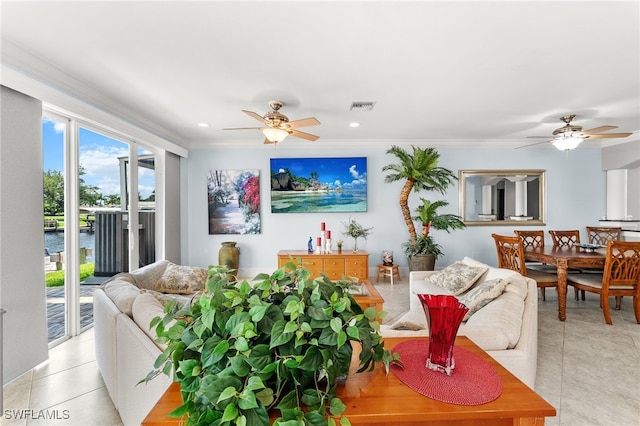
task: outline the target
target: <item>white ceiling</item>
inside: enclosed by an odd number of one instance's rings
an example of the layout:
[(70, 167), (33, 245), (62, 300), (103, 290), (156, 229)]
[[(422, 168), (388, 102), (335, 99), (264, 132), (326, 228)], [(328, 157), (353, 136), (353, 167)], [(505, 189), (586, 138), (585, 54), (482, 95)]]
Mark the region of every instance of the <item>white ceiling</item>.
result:
[[(186, 147), (211, 146), (241, 140), (254, 140), (259, 147), (263, 139), (257, 131), (222, 131), (226, 127), (252, 127), (259, 123), (240, 111), (247, 108), (262, 115), (268, 111), (268, 100), (279, 99), (286, 103), (282, 111), (292, 120), (315, 116), (322, 125), (301, 129), (321, 136), (317, 143), (291, 138), (284, 142), (304, 144), (364, 140), (512, 143), (514, 147), (534, 142), (526, 136), (547, 135), (562, 125), (558, 117), (572, 112), (579, 115), (574, 123), (587, 129), (603, 125), (619, 126), (618, 132), (640, 131), (640, 5), (639, 1), (561, 2), (517, 1), (307, 2), (202, 1), (198, 2), (19, 2), (1, 1), (2, 64), (16, 68)], [(349, 111), (351, 101), (376, 101), (371, 112)], [(347, 125), (354, 120), (363, 124), (354, 130)], [(209, 129), (198, 128), (197, 122), (209, 122)]]

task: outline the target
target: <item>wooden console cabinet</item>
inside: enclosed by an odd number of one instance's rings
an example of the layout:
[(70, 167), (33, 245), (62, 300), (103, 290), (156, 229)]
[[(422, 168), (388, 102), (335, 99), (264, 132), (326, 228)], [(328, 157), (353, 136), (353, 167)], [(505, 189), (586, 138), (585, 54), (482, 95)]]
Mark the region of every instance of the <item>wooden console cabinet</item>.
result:
[(359, 283), (368, 279), (368, 262), (369, 254), (364, 251), (358, 251), (356, 254), (351, 251), (335, 252), (328, 254), (321, 254), (309, 253), (303, 250), (282, 250), (278, 252), (278, 268), (282, 267), (288, 262), (300, 263), (301, 265), (310, 270), (313, 278), (318, 277), (322, 273), (326, 274), (331, 280), (338, 280), (344, 277), (356, 277)]

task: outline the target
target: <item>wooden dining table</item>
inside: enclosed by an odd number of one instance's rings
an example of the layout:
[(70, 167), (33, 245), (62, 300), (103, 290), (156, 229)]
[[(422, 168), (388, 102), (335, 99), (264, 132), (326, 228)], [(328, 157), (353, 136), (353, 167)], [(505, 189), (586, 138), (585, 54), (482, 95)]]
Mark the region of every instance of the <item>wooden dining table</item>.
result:
[(567, 276), (567, 270), (570, 268), (603, 268), (605, 263), (606, 255), (606, 248), (599, 248), (591, 252), (576, 246), (570, 247), (546, 246), (535, 248), (525, 248), (524, 253), (525, 260), (539, 262), (549, 265), (556, 266), (557, 270), (558, 284), (557, 290), (558, 294), (558, 316), (561, 322), (566, 320)]

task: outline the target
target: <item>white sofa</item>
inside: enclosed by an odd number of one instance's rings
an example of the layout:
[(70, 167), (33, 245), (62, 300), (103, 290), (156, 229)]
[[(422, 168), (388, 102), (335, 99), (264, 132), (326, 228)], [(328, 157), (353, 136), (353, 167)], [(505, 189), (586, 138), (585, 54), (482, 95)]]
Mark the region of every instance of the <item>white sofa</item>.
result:
[[(468, 337), (514, 375), (531, 388), (534, 389), (537, 366), (537, 311), (538, 303), (536, 282), (513, 271), (488, 266), (467, 257), (460, 261), (471, 266), (483, 265), (488, 268), (469, 291), (484, 282), (500, 278), (505, 280), (507, 284), (503, 293), (468, 318), (460, 327), (458, 334)], [(442, 294), (451, 294), (451, 292), (428, 281), (428, 277), (438, 271), (412, 271), (410, 275), (410, 310), (395, 323), (381, 326), (381, 332), (384, 337), (428, 336), (428, 330), (426, 319), (421, 303), (416, 295), (421, 293)]]
[[(193, 296), (177, 294), (160, 294), (156, 285), (172, 269), (187, 268), (162, 260), (129, 273), (118, 274), (94, 291), (94, 326), (96, 361), (110, 396), (125, 426), (140, 424), (171, 383), (171, 379), (165, 375), (161, 375), (146, 383), (138, 384), (154, 367), (155, 360), (161, 353), (161, 348), (154, 342), (156, 333), (148, 328), (152, 318), (163, 315), (163, 299), (173, 298), (189, 299)], [(206, 268), (192, 268), (198, 271), (195, 286), (203, 288), (206, 281)]]

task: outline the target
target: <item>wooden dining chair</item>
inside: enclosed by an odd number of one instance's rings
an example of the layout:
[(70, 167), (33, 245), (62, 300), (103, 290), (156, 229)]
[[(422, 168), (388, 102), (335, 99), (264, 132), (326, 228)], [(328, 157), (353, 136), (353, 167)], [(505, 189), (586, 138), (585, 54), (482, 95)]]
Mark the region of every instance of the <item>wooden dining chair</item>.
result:
[[(544, 248), (545, 243), (544, 238), (544, 230), (514, 230), (515, 234), (520, 237), (522, 241), (523, 249), (532, 248)], [(525, 264), (528, 275), (532, 271), (537, 271), (552, 274), (557, 274), (557, 268), (552, 265), (548, 265), (537, 262), (529, 262), (525, 261)], [(545, 286), (540, 286), (543, 301), (546, 300), (545, 291)]]
[(542, 299), (546, 301), (544, 289), (550, 287), (555, 287), (557, 290), (557, 275), (534, 270), (529, 270), (525, 267), (524, 256), (524, 244), (520, 236), (506, 236), (495, 234), (491, 234), (495, 242), (498, 260), (498, 267), (513, 270), (536, 281), (538, 288), (541, 288)]
[(522, 238), (523, 246), (524, 249), (529, 248), (544, 248), (545, 243), (544, 238), (544, 230), (523, 231), (525, 230), (514, 230), (514, 233), (518, 236)]
[[(605, 247), (609, 241), (621, 240), (622, 231), (622, 227), (592, 227), (588, 226), (586, 227), (589, 244), (596, 244)], [(581, 268), (581, 273), (603, 273), (603, 268)]]
[(609, 306), (609, 297), (633, 296), (633, 307), (636, 320), (640, 325), (640, 242), (608, 241), (607, 246), (604, 274), (568, 274), (568, 284), (585, 291), (600, 294), (600, 304), (607, 324), (612, 324)]
[(587, 226), (586, 229), (587, 230), (588, 242), (591, 244), (595, 244), (599, 245), (606, 246), (609, 241), (616, 241), (621, 239), (622, 231), (622, 227), (595, 227)]
[[(551, 235), (554, 247), (572, 247), (580, 243), (580, 234), (579, 230), (549, 230), (549, 234)], [(582, 269), (568, 268), (567, 273), (578, 273), (582, 272)], [(579, 293), (578, 289), (575, 289), (575, 300), (579, 300)], [(585, 294), (584, 290), (581, 294), (581, 298), (584, 302), (585, 298)]]
[[(586, 226), (588, 241), (591, 244), (596, 244), (602, 246), (606, 246), (609, 241), (621, 240), (622, 231), (622, 227), (594, 227)], [(581, 268), (580, 273), (591, 273), (602, 274), (605, 270), (602, 268)], [(616, 299), (616, 310), (619, 310), (622, 302), (622, 297), (618, 296)], [(583, 296), (582, 300), (584, 300), (584, 291)]]
[(548, 231), (551, 236), (554, 246), (559, 247), (572, 247), (580, 243), (580, 234), (579, 230), (561, 230), (563, 231), (555, 230), (550, 230)]

